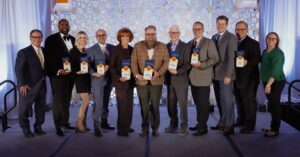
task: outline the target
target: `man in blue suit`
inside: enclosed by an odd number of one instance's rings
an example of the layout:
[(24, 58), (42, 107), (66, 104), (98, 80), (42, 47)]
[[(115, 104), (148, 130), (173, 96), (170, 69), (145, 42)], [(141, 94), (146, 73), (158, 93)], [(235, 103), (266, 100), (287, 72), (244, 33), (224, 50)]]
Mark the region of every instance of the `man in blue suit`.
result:
[(15, 67), (17, 82), (19, 89), (19, 123), (24, 133), (25, 137), (32, 137), (35, 135), (31, 132), (29, 123), (28, 116), (34, 102), (35, 112), (35, 118), (36, 118), (34, 126), (34, 131), (36, 135), (44, 135), (46, 134), (42, 129), (41, 125), (44, 123), (45, 117), (45, 103), (46, 105), (45, 99), (46, 95), (45, 74), (45, 67), (44, 54), (45, 50), (41, 46), (43, 35), (41, 31), (37, 29), (35, 29), (30, 32), (30, 37), (31, 45), (23, 49), (18, 52)]
[[(100, 29), (96, 31), (96, 38), (98, 42), (88, 49), (87, 50), (88, 55), (90, 64), (90, 74), (92, 77), (92, 85), (94, 104), (93, 114), (94, 128), (94, 135), (98, 137), (102, 137), (102, 132), (100, 128), (112, 130), (115, 128), (111, 126), (110, 126), (107, 121), (108, 113), (108, 106), (111, 89), (111, 84), (109, 70), (109, 53), (113, 45), (109, 44), (106, 43), (106, 31), (102, 29)], [(106, 73), (102, 74), (97, 73), (97, 68), (96, 68), (99, 63), (101, 63), (105, 65), (105, 72)]]

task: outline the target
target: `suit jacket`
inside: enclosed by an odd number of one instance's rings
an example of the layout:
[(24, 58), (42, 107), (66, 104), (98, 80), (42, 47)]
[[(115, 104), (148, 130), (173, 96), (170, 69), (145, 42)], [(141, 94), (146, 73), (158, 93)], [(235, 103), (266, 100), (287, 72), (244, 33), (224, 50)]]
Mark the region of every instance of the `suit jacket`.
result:
[[(201, 41), (200, 39), (200, 42), (196, 48), (199, 48), (200, 50), (200, 54), (198, 58), (199, 62), (200, 60), (201, 67), (199, 68), (192, 67), (192, 68), (189, 74), (189, 78), (192, 85), (197, 86), (209, 86), (212, 82), (213, 77), (214, 79), (214, 75), (213, 66), (219, 62), (219, 57), (217, 49), (214, 42), (211, 40), (205, 37), (202, 37)], [(193, 41), (192, 39), (189, 43), (189, 44), (192, 48)]]
[[(154, 62), (154, 70), (158, 72), (160, 76), (158, 79), (152, 80), (149, 82), (153, 85), (162, 85), (164, 82), (164, 77), (166, 70), (167, 72), (169, 61), (169, 54), (166, 45), (158, 41), (157, 40), (154, 47), (154, 51), (152, 59)], [(135, 44), (131, 58), (131, 69), (134, 76), (134, 77), (138, 75), (139, 74), (143, 75), (145, 63), (149, 58), (145, 41), (141, 41)], [(141, 86), (146, 85), (148, 84), (148, 80), (136, 80), (136, 84)]]
[[(165, 75), (166, 75), (165, 79), (166, 77), (165, 83), (174, 87), (178, 87), (180, 88), (184, 87), (188, 87), (188, 71), (189, 71), (191, 67), (190, 62), (190, 51), (191, 49), (189, 45), (179, 40), (178, 44), (176, 47), (175, 51), (179, 52), (180, 53), (178, 58), (177, 69), (177, 73), (178, 74), (174, 75), (167, 71)], [(169, 54), (171, 57), (171, 48), (172, 44), (171, 42), (167, 44), (168, 52), (169, 50)]]
[(113, 86), (117, 88), (133, 88), (135, 83), (135, 79), (133, 75), (131, 73), (131, 79), (127, 81), (123, 82), (119, 81), (120, 78), (122, 74), (121, 75), (122, 67), (122, 60), (127, 59), (131, 59), (131, 55), (134, 47), (128, 46), (128, 49), (123, 49), (121, 45), (120, 44), (112, 48), (110, 60), (110, 66), (112, 82)]
[[(224, 77), (228, 77), (232, 79), (233, 81), (235, 78), (235, 51), (237, 51), (238, 47), (238, 43), (237, 39), (235, 35), (227, 31), (226, 30), (222, 36), (221, 36), (216, 45), (218, 50), (219, 56), (219, 63), (214, 66), (214, 72), (215, 76), (214, 79), (217, 80), (224, 80)], [(213, 34), (212, 40), (216, 41), (217, 34), (215, 34), (214, 36)]]
[[(46, 68), (45, 61), (44, 62), (44, 70), (42, 67), (39, 59), (37, 54), (32, 45), (20, 50), (17, 55), (15, 66), (15, 69), (17, 81), (18, 86), (28, 85), (31, 89), (32, 88), (37, 84), (42, 81), (44, 85), (45, 74), (46, 74), (45, 70)], [(43, 54), (45, 54), (45, 49), (43, 47), (42, 50)], [(45, 55), (44, 56), (44, 61), (45, 59)]]
[[(87, 55), (89, 59), (89, 71), (91, 75), (97, 71), (96, 68), (97, 62), (101, 61), (103, 62), (104, 60), (105, 64), (105, 65), (109, 65), (109, 54), (105, 54), (100, 47), (101, 46), (97, 43), (87, 49)], [(97, 85), (101, 86), (105, 86), (107, 83), (110, 75), (107, 70), (107, 74), (106, 72), (105, 77), (96, 78), (92, 77), (92, 81), (97, 81)]]
[(244, 40), (242, 40), (238, 47), (238, 50), (244, 50), (245, 52), (245, 59), (247, 60), (247, 64), (245, 67), (241, 68), (236, 67), (236, 81), (235, 81), (238, 88), (246, 88), (249, 82), (251, 81), (255, 81), (256, 84), (259, 84), (259, 69), (258, 65), (261, 57), (260, 52), (260, 46), (258, 42), (248, 36), (246, 36)]
[[(47, 37), (46, 41), (45, 42), (45, 48), (47, 53), (45, 53), (45, 58), (48, 69), (47, 70), (47, 74), (51, 77), (56, 77), (61, 78), (66, 77), (70, 77), (69, 75), (65, 76), (57, 75), (57, 73), (59, 69), (63, 69), (63, 63), (62, 58), (66, 57), (70, 57), (70, 53), (63, 39), (60, 34), (60, 32), (58, 32)], [(70, 39), (74, 48), (75, 45), (75, 39), (73, 36), (69, 35)]]

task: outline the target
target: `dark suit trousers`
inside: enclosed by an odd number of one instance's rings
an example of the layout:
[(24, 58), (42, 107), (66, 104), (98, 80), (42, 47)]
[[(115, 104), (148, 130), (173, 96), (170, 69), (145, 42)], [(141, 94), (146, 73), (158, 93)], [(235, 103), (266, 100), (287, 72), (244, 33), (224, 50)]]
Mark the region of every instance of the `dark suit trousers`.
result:
[(101, 116), (102, 122), (106, 123), (107, 121), (108, 116), (109, 114), (109, 110), (108, 108), (110, 100), (110, 97), (112, 89), (112, 85), (111, 81), (108, 81), (104, 88), (103, 106), (103, 108)]
[(53, 115), (55, 126), (58, 127), (66, 125), (68, 125), (69, 117), (69, 111), (70, 103), (72, 95), (72, 91), (74, 84), (73, 79), (70, 77), (66, 77), (64, 78), (51, 78), (52, 83), (53, 103)]
[(197, 120), (198, 124), (197, 125), (199, 129), (207, 129), (207, 123), (209, 116), (209, 106), (210, 86), (193, 86), (192, 84), (191, 89), (191, 90), (194, 102), (196, 106), (197, 116)]
[(216, 100), (219, 113), (220, 117), (222, 117), (222, 110), (221, 103), (220, 92), (219, 88), (220, 90), (220, 85), (218, 80), (213, 80), (213, 86)]
[(30, 116), (29, 114), (31, 110), (33, 104), (34, 102), (35, 116), (35, 122), (34, 126), (37, 127), (41, 127), (45, 120), (45, 116), (46, 94), (46, 88), (44, 80), (42, 80), (33, 87), (29, 91), (26, 96), (19, 94), (19, 123), (22, 129), (25, 130), (29, 130), (30, 128), (28, 117)]
[[(272, 118), (271, 122), (271, 126), (270, 127), (272, 131), (279, 131), (281, 120), (281, 108), (280, 104), (281, 94), (284, 88), (285, 84), (285, 80), (281, 81), (276, 81), (272, 84), (271, 88), (271, 92), (270, 94), (266, 94), (266, 96), (268, 100), (268, 107), (271, 114), (271, 118)], [(267, 82), (263, 82), (265, 89)]]
[(246, 127), (249, 129), (255, 129), (256, 121), (256, 111), (257, 109), (256, 96), (258, 85), (255, 80), (250, 80), (247, 86), (241, 88), (236, 84), (235, 83), (235, 88), (234, 93), (235, 91), (235, 97), (237, 108), (237, 112), (238, 116), (237, 118), (237, 122)]
[(187, 99), (188, 89), (187, 87), (179, 88), (174, 87), (171, 85), (169, 85), (167, 86), (168, 90), (168, 111), (170, 119), (171, 119), (172, 127), (178, 127), (177, 106), (177, 102), (179, 103), (180, 109), (180, 118), (181, 122), (180, 127), (186, 129), (188, 125), (187, 122), (188, 122), (187, 105)]
[(142, 128), (146, 128), (149, 127), (149, 121), (150, 121), (152, 129), (158, 129), (160, 122), (160, 117), (159, 108), (160, 100), (162, 89), (162, 85), (147, 85), (143, 86), (137, 86), (137, 92), (139, 97), (139, 101), (141, 106), (142, 126)]
[(119, 133), (128, 133), (129, 130), (132, 122), (133, 108), (133, 88), (131, 87), (127, 88), (121, 87), (115, 87), (117, 103), (118, 114), (117, 123), (117, 128)]

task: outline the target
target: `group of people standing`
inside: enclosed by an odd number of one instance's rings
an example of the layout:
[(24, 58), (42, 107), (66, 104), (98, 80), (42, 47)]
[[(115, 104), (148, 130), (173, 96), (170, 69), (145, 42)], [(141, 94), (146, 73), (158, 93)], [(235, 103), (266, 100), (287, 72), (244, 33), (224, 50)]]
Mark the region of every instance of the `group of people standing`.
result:
[[(286, 79), (283, 72), (284, 54), (279, 47), (279, 36), (274, 32), (270, 32), (266, 38), (267, 47), (261, 55), (259, 43), (248, 36), (248, 26), (246, 22), (240, 21), (236, 24), (235, 35), (227, 31), (228, 18), (222, 15), (216, 19), (217, 33), (210, 39), (203, 36), (204, 24), (199, 21), (194, 23), (192, 29), (194, 38), (187, 43), (180, 40), (180, 27), (174, 24), (169, 30), (170, 43), (166, 44), (156, 40), (156, 26), (150, 25), (145, 28), (145, 40), (138, 42), (132, 47), (128, 44), (135, 38), (130, 28), (121, 28), (117, 35), (118, 44), (116, 46), (106, 43), (107, 32), (102, 29), (97, 30), (95, 35), (98, 42), (90, 48), (86, 48), (88, 37), (86, 33), (81, 31), (76, 34), (75, 38), (68, 34), (70, 29), (69, 22), (65, 19), (60, 20), (58, 24), (59, 32), (49, 36), (45, 42), (45, 48), (41, 47), (43, 33), (39, 30), (35, 29), (30, 32), (31, 45), (18, 52), (15, 69), (19, 88), (19, 122), (25, 136), (30, 137), (34, 136), (30, 129), (28, 117), (32, 105), (34, 102), (36, 121), (33, 128), (36, 135), (46, 135), (41, 126), (45, 118), (45, 96), (46, 90), (45, 81), (46, 73), (50, 78), (53, 97), (53, 117), (57, 135), (64, 136), (64, 129), (74, 129), (79, 133), (84, 133), (90, 130), (86, 124), (87, 111), (90, 99), (90, 95), (92, 92), (94, 103), (92, 113), (94, 125), (94, 135), (100, 138), (103, 134), (102, 129), (115, 130), (107, 121), (109, 98), (113, 86), (115, 89), (118, 113), (117, 124), (117, 135), (122, 136), (127, 136), (136, 130), (131, 128), (133, 109), (133, 91), (136, 87), (140, 105), (142, 121), (140, 136), (145, 137), (151, 128), (153, 137), (159, 136), (158, 130), (160, 123), (159, 105), (163, 84), (167, 86), (167, 105), (170, 122), (169, 126), (164, 129), (165, 133), (177, 133), (181, 136), (188, 135), (188, 130), (195, 131), (192, 135), (201, 136), (208, 133), (207, 124), (209, 116), (209, 105), (210, 85), (213, 84), (220, 117), (218, 124), (210, 129), (215, 130), (221, 130), (226, 137), (234, 133), (234, 127), (241, 127), (240, 133), (250, 133), (255, 130), (256, 114), (256, 94), (259, 83), (260, 77), (264, 85), (264, 90), (268, 99), (268, 104), (272, 119), (270, 127), (262, 129), (267, 137), (274, 137), (278, 135), (281, 120), (280, 113), (280, 97)], [(74, 83), (82, 101), (75, 128), (69, 124), (69, 107)], [(192, 96), (197, 110), (197, 124), (193, 127), (188, 128), (188, 119), (187, 102), (189, 85), (191, 86)], [(234, 97), (237, 107), (238, 115), (235, 123), (234, 104)], [(178, 103), (180, 112), (178, 119)], [(262, 66), (259, 71), (259, 62)]]

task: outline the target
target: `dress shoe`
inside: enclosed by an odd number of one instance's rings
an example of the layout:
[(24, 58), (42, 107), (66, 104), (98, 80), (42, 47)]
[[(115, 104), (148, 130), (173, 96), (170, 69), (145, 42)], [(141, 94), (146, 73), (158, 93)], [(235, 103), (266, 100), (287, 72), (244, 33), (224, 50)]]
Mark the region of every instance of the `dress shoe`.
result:
[(132, 128), (129, 128), (128, 133), (132, 133), (136, 131)]
[(234, 134), (234, 128), (230, 126), (226, 126), (224, 130), (223, 129), (223, 134), (224, 136), (228, 136)]
[(219, 130), (223, 131), (225, 128), (225, 126), (217, 125), (215, 126), (209, 127), (213, 130)]
[(63, 128), (70, 130), (74, 130), (76, 128), (74, 127), (69, 124), (66, 125), (64, 125)]
[(34, 134), (29, 130), (23, 130), (23, 132), (25, 136), (25, 137), (29, 138), (34, 137)]
[(129, 136), (128, 133), (118, 132), (117, 133), (118, 136), (128, 137)]
[(147, 128), (143, 128), (140, 133), (139, 132), (140, 137), (145, 137), (148, 133), (148, 132)]
[(56, 127), (56, 134), (61, 137), (66, 135), (64, 133), (64, 132), (62, 128), (58, 127), (57, 129)]
[(165, 127), (165, 132), (168, 133), (175, 133), (179, 130), (177, 129), (179, 128), (170, 126), (166, 128)]
[(114, 127), (107, 123), (101, 123), (101, 127), (102, 129), (111, 130), (115, 130), (115, 127)]
[(206, 129), (200, 129), (198, 130), (196, 130), (198, 131), (192, 134), (195, 136), (201, 136), (208, 133), (208, 130)]
[(189, 130), (193, 131), (197, 131), (198, 129), (198, 125), (193, 126), (195, 127), (189, 127)]
[(253, 133), (254, 129), (250, 129), (246, 127), (242, 128), (240, 130), (241, 135), (242, 134), (248, 134)]
[(97, 137), (102, 137), (103, 135), (101, 129), (97, 127), (97, 128), (94, 129), (94, 135)]
[(186, 128), (181, 128), (179, 132), (179, 136), (184, 136), (188, 134), (188, 132)]
[(266, 133), (265, 132), (264, 137), (277, 137), (279, 134), (278, 130), (277, 132), (274, 131), (270, 131)]
[(159, 134), (157, 129), (153, 129), (152, 134), (153, 137), (157, 137)]
[(37, 127), (39, 128), (34, 128), (34, 130), (35, 134), (40, 135), (46, 135), (46, 132), (43, 131), (41, 127)]

